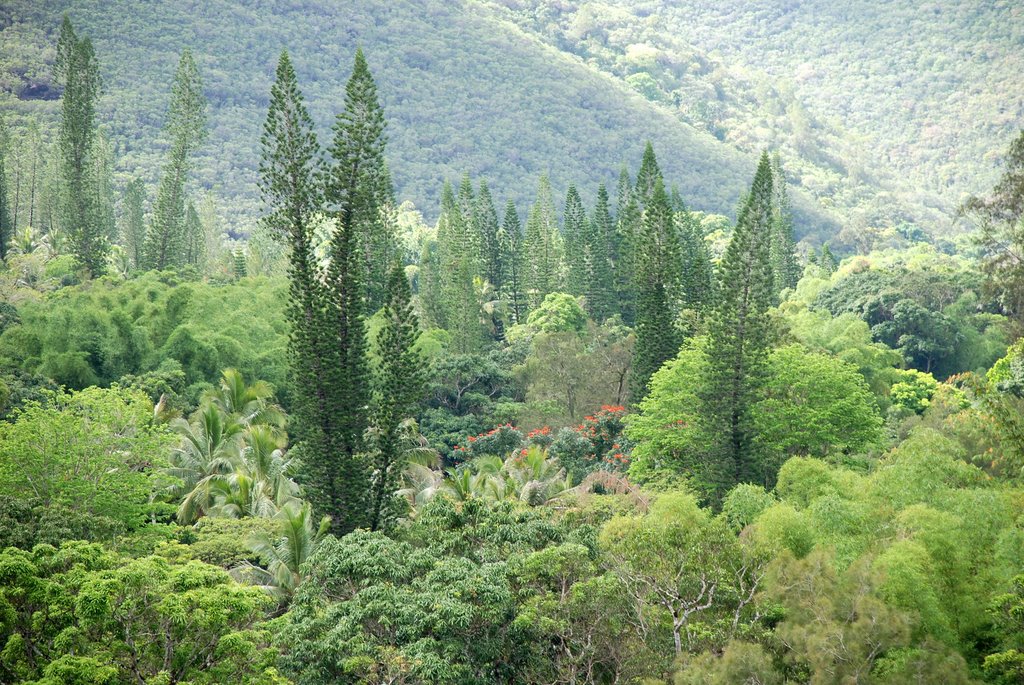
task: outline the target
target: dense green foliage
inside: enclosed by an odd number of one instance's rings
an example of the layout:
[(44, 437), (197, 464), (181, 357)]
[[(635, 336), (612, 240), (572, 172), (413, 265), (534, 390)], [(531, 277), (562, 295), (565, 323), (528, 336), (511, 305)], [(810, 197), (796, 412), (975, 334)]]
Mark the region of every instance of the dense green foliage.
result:
[[(223, 131), (224, 109), (246, 84), (224, 79), (269, 46), (247, 46), (220, 66), (207, 59), (231, 20), (165, 50), (179, 62), (167, 115), (121, 131), (109, 131), (97, 75), (120, 74), (66, 18), (53, 56), (61, 92), (43, 69), (19, 71), (17, 97), (61, 99), (60, 145), (47, 148), (45, 103), (38, 119), (16, 110), (17, 144), (0, 129), (0, 683), (123, 685), (393, 683), (642, 685), (1017, 683), (1024, 671), (1024, 340), (1019, 339), (1022, 134), (1010, 147), (1003, 178), (990, 194), (962, 205), (982, 225), (975, 242), (941, 240), (909, 222), (867, 226), (880, 206), (856, 202), (836, 244), (796, 245), (801, 193), (791, 195), (781, 155), (765, 149), (735, 218), (711, 213), (733, 168), (708, 155), (695, 198), (686, 145), (656, 154), (654, 145), (683, 130), (668, 116), (642, 150), (634, 176), (625, 164), (611, 198), (585, 143), (579, 160), (593, 166), (564, 180), (535, 169), (460, 174), (441, 164), (430, 171), (440, 208), (433, 226), (394, 190), (407, 191), (416, 160), (388, 156), (421, 146), (452, 161), (465, 131), (438, 143), (426, 102), (413, 130), (408, 101), (395, 102), (394, 49), (421, 66), (426, 85), (457, 30), (499, 52), (509, 39), (582, 81), (558, 83), (585, 100), (559, 127), (584, 136), (604, 97), (629, 111), (686, 114), (679, 68), (658, 58), (659, 20), (675, 27), (685, 8), (595, 3), (534, 4), (493, 4), (418, 7), (418, 22), (402, 23), (412, 4), (372, 5), (322, 26), (327, 31), (374, 16), (390, 38), (425, 37), (377, 55), (358, 48), (326, 149), (318, 144), (326, 77), (306, 78), (309, 32), (279, 54), (259, 143), (260, 218), (224, 225), (214, 194), (198, 192), (211, 168), (207, 144), (251, 129), (249, 93), (230, 105), (239, 125)], [(248, 41), (287, 31), (307, 7), (256, 7)], [(181, 11), (154, 5), (138, 16), (143, 38)], [(559, 35), (568, 16), (576, 23), (557, 48), (589, 56), (577, 64), (535, 42)], [(115, 169), (142, 161), (161, 170), (151, 214), (147, 206), (152, 167), (115, 179)], [(506, 105), (475, 150), (499, 144), (513, 107)], [(805, 176), (819, 148), (803, 138), (790, 168)], [(166, 139), (129, 148), (120, 136), (156, 125)], [(505, 145), (503, 159), (525, 161), (546, 138)], [(640, 105), (607, 85), (620, 78), (658, 104)], [(26, 34), (18, 49), (35, 45), (28, 23), (1, 22), (3, 36)], [(90, 6), (74, 12), (99, 33), (111, 16)], [(495, 202), (535, 186), (524, 224), (515, 201)], [(243, 209), (250, 190), (240, 184), (220, 196)], [(486, 117), (493, 88), (463, 109)], [(536, 91), (521, 119), (556, 95)], [(514, 20), (536, 36), (500, 33)], [(488, 75), (467, 69), (459, 89)], [(53, 8), (14, 8), (36, 19)]]

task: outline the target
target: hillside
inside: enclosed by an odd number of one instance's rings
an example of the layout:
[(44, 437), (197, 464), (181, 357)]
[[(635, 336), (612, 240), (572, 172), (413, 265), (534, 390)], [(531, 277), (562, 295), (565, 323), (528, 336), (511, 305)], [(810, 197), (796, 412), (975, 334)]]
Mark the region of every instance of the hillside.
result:
[(793, 180), (828, 205), (835, 205), (855, 223), (914, 221), (948, 232), (952, 212), (966, 194), (979, 192), (993, 183), (997, 175), (996, 157), (1024, 123), (1024, 60), (1020, 49), (1024, 36), (1024, 10), (1013, 2), (945, 3), (883, 3), (867, 0), (839, 4), (820, 1), (794, 3), (696, 2), (665, 3), (624, 0), (549, 2), (542, 0), (494, 0), (507, 17), (540, 38), (619, 78), (678, 117), (747, 152), (771, 145), (785, 151)]
[[(343, 88), (356, 44), (366, 48), (389, 121), (389, 157), (398, 194), (433, 216), (444, 177), (454, 181), (465, 172), (487, 179), (502, 202), (507, 194), (524, 211), (541, 172), (549, 171), (557, 196), (575, 181), (589, 202), (600, 180), (613, 186), (623, 161), (636, 167), (645, 138), (654, 141), (668, 178), (694, 207), (731, 215), (755, 159), (683, 123), (619, 82), (549, 47), (474, 2), (333, 3), (320, 0), (286, 4), (270, 2), (117, 3), (19, 0), (0, 9), (5, 49), (3, 87), (20, 99), (3, 104), (19, 112), (39, 111), (52, 118), (56, 110), (49, 72), (41, 63), (52, 61), (56, 29), (65, 10), (84, 34), (93, 38), (104, 72), (106, 91), (101, 106), (104, 122), (115, 143), (120, 182), (140, 172), (153, 183), (163, 145), (159, 134), (177, 53), (187, 44), (196, 52), (210, 103), (210, 136), (198, 159), (197, 184), (220, 193), (228, 225), (245, 231), (258, 211), (255, 175), (258, 137), (266, 106), (273, 61), (286, 45), (292, 55), (323, 139), (341, 103)], [(805, 232), (829, 231), (830, 219), (810, 202), (797, 197)]]

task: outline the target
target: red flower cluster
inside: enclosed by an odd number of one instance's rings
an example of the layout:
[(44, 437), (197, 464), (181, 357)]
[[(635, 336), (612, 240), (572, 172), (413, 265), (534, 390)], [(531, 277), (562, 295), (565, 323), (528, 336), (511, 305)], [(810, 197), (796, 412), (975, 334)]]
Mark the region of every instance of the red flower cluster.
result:
[(527, 435), (527, 439), (539, 436), (548, 436), (551, 432), (551, 428), (548, 426), (544, 426), (544, 427), (530, 431)]

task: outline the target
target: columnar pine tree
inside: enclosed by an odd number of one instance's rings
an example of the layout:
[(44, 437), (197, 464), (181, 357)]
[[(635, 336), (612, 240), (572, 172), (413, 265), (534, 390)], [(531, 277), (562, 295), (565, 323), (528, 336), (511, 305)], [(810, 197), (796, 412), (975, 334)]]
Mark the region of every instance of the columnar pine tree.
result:
[(12, 219), (8, 203), (8, 187), (5, 170), (9, 141), (9, 137), (4, 119), (0, 115), (0, 261), (6, 261), (13, 232)]
[(800, 268), (797, 262), (792, 211), (780, 155), (776, 153), (772, 156), (773, 196), (773, 229), (771, 249), (771, 258), (776, 302), (782, 290), (795, 288), (800, 277)]
[(97, 139), (96, 106), (101, 86), (98, 64), (91, 42), (88, 38), (78, 38), (66, 16), (62, 23), (54, 69), (57, 80), (65, 87), (61, 99), (61, 113), (58, 140), (62, 188), (60, 207), (60, 223), (69, 236), (76, 259), (81, 266), (92, 275), (101, 274), (105, 269), (109, 244), (98, 205), (95, 159)]
[(367, 524), (367, 500), (370, 478), (363, 452), (370, 400), (365, 322), (367, 263), (365, 246), (379, 226), (381, 199), (390, 180), (384, 160), (384, 117), (377, 98), (375, 85), (361, 49), (356, 54), (352, 74), (347, 84), (344, 111), (338, 115), (334, 128), (335, 135), (330, 152), (334, 162), (326, 182), (326, 198), (335, 224), (330, 247), (330, 262), (325, 280), (327, 317), (332, 349), (328, 357), (332, 403), (338, 410), (330, 441), (335, 462), (330, 474), (332, 529), (341, 534)]
[(647, 141), (636, 180), (635, 193), (641, 210), (646, 209), (647, 204), (653, 196), (655, 186), (658, 179), (663, 179), (651, 142)]
[(675, 323), (674, 303), (678, 300), (680, 276), (678, 236), (669, 199), (661, 179), (657, 178), (644, 213), (636, 261), (637, 271), (635, 280), (636, 296), (636, 341), (632, 371), (632, 401), (637, 403), (646, 396), (649, 379), (665, 362), (678, 354), (681, 338)]
[(171, 141), (168, 156), (158, 188), (152, 221), (145, 244), (145, 258), (148, 268), (160, 269), (185, 263), (186, 184), (194, 153), (206, 136), (206, 101), (202, 91), (202, 82), (194, 59), (190, 50), (186, 47), (182, 52), (172, 86), (170, 103), (165, 130)]
[(203, 226), (193, 202), (187, 204), (184, 226), (185, 237), (183, 263), (202, 269), (205, 265), (206, 256), (205, 251), (205, 236)]
[(482, 276), (484, 271), (484, 260), (482, 234), (479, 225), (476, 207), (476, 200), (472, 185), (472, 181), (468, 173), (463, 174), (458, 193), (458, 205), (462, 214), (462, 219), (465, 232), (464, 247), (468, 252), (471, 263), (473, 274)]
[(682, 255), (682, 302), (685, 307), (700, 311), (710, 304), (713, 296), (713, 269), (709, 250), (699, 223), (683, 202), (678, 202), (676, 212), (676, 221), (679, 231), (679, 237)]
[(834, 274), (839, 265), (839, 262), (832, 252), (828, 243), (827, 242), (822, 245), (820, 259), (818, 262), (827, 275)]
[(531, 309), (539, 306), (548, 293), (558, 291), (562, 286), (563, 256), (563, 248), (552, 197), (550, 182), (546, 174), (540, 177), (537, 199), (532, 207), (528, 216), (524, 240), (525, 255), (524, 266), (524, 282)]
[(566, 291), (577, 296), (584, 295), (588, 285), (587, 261), (585, 237), (589, 230), (587, 216), (579, 194), (574, 185), (570, 184), (565, 201), (563, 220), (563, 229), (565, 252), (566, 278)]
[(127, 185), (124, 196), (122, 221), (121, 240), (127, 252), (133, 268), (139, 269), (143, 262), (143, 247), (145, 239), (145, 184), (141, 178), (136, 178)]
[[(398, 225), (398, 210), (389, 169), (382, 155), (379, 170), (375, 175), (378, 179), (377, 191), (374, 199), (375, 213), (367, 212), (368, 217), (373, 217), (358, 231), (366, 272), (364, 281), (367, 285), (365, 295), (367, 313), (374, 312), (382, 307), (387, 297), (386, 286), (391, 268), (401, 263), (401, 248), (399, 244)], [(381, 142), (387, 142), (382, 132)]]
[(424, 393), (425, 383), (425, 369), (421, 358), (415, 347), (420, 332), (418, 320), (411, 304), (411, 293), (408, 281), (403, 269), (396, 264), (388, 280), (388, 296), (383, 309), (384, 322), (376, 337), (377, 352), (380, 360), (375, 377), (373, 411), (372, 452), (374, 460), (370, 486), (369, 526), (371, 530), (391, 528), (400, 513), (401, 499), (395, 496), (404, 464), (401, 428), (403, 422), (416, 413), (416, 408)]
[(492, 197), (485, 181), (481, 180), (478, 193), (475, 200), (474, 212), (482, 253), (482, 277), (493, 286), (496, 296), (504, 299), (504, 267), (499, 239), (500, 229)]
[(314, 226), (321, 218), (324, 199), (320, 181), (322, 174), (319, 145), (288, 54), (284, 51), (279, 60), (261, 140), (260, 190), (267, 213), (262, 221), (265, 226), (288, 246), (289, 295), (286, 316), (289, 323), (289, 356), (295, 420), (292, 432), (306, 454), (307, 490), (320, 511), (335, 512), (346, 504), (342, 492), (337, 492), (338, 472), (347, 464), (335, 439), (346, 408), (341, 402), (331, 367), (340, 363), (342, 356), (334, 340), (334, 322), (328, 315), (327, 296), (314, 253)]
[(524, 323), (528, 312), (527, 296), (524, 283), (524, 241), (521, 224), (514, 204), (510, 199), (506, 204), (499, 240), (503, 272), (504, 295), (513, 323)]
[(467, 353), (476, 351), (482, 341), (479, 319), (479, 308), (474, 281), (476, 263), (473, 254), (471, 230), (465, 216), (470, 212), (463, 212), (450, 185), (446, 182), (442, 190), (441, 209), (437, 230), (438, 254), (441, 308), (444, 327), (452, 334), (452, 348), (458, 352)]
[(635, 259), (636, 248), (639, 237), (641, 217), (641, 208), (627, 169), (624, 165), (621, 170), (618, 185), (617, 210), (615, 228), (615, 238), (611, 249), (615, 284), (615, 289), (619, 307), (619, 312), (625, 324), (632, 325), (635, 321), (635, 303), (636, 297), (634, 286), (636, 268)]
[(93, 178), (95, 183), (94, 192), (96, 212), (96, 219), (98, 228), (108, 245), (113, 244), (117, 238), (117, 227), (115, 217), (113, 178), (114, 166), (113, 162), (114, 158), (111, 144), (101, 132), (97, 133), (93, 158), (94, 168)]
[(754, 432), (750, 409), (758, 399), (763, 384), (770, 342), (770, 326), (768, 315), (773, 295), (773, 279), (770, 256), (773, 226), (771, 165), (767, 154), (763, 153), (749, 194), (740, 211), (732, 238), (719, 267), (715, 307), (709, 322), (708, 374), (701, 393), (713, 439), (709, 464), (717, 494), (722, 496), (735, 482), (765, 483), (767, 470), (759, 463), (753, 447)]
[(614, 278), (610, 246), (614, 240), (615, 226), (609, 210), (609, 198), (605, 186), (602, 182), (598, 188), (595, 207), (592, 219), (588, 222), (584, 242), (585, 257), (587, 270), (585, 290), (588, 312), (595, 321), (602, 322), (615, 313), (615, 301)]

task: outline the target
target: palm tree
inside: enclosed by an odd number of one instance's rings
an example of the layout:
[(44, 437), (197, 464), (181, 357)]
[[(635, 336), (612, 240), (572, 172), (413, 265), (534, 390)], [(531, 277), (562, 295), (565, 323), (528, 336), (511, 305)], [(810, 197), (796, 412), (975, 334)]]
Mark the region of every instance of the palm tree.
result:
[(278, 433), (270, 426), (254, 425), (245, 431), (241, 454), (233, 472), (223, 476), (211, 485), (215, 504), (210, 510), (211, 514), (239, 518), (247, 516), (269, 518), (274, 517), (284, 506), (299, 498), (299, 486), (291, 477), (296, 467), (294, 460), (287, 457), (283, 449), (284, 445)]
[(230, 368), (223, 371), (219, 386), (207, 392), (203, 399), (205, 403), (213, 404), (222, 412), (247, 426), (261, 424), (283, 428), (285, 424), (284, 412), (273, 402), (273, 388), (266, 381), (258, 380), (248, 385), (239, 371)]
[(263, 567), (245, 564), (233, 570), (235, 577), (261, 586), (282, 601), (291, 596), (302, 580), (301, 571), (302, 564), (311, 556), (329, 529), (330, 518), (324, 515), (315, 527), (310, 503), (293, 500), (282, 507), (275, 517), (281, 523), (278, 534), (275, 538), (265, 533), (254, 534), (247, 540), (250, 550), (260, 558)]
[(502, 471), (516, 485), (512, 489), (518, 499), (532, 506), (539, 506), (575, 494), (576, 490), (566, 472), (560, 465), (557, 459), (549, 457), (547, 450), (535, 445), (528, 449), (526, 453), (513, 454), (506, 459)]
[(166, 472), (179, 481), (169, 489), (173, 497), (182, 499), (177, 512), (178, 521), (183, 524), (192, 524), (216, 505), (215, 491), (219, 488), (218, 482), (235, 471), (240, 462), (244, 427), (239, 423), (225, 416), (214, 405), (203, 405), (196, 414), (192, 422), (179, 418), (171, 420), (170, 428), (181, 436), (179, 446), (172, 451), (171, 466)]

